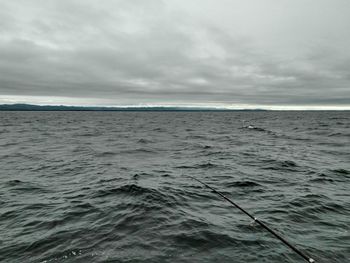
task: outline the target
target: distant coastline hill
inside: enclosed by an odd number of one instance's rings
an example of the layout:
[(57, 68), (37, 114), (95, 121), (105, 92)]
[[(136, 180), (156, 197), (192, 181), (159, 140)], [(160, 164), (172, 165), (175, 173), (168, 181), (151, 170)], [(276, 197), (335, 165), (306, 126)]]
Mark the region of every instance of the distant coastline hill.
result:
[(73, 106), (55, 105), (57, 106), (51, 105), (42, 105), (20, 104), (0, 104), (0, 111), (265, 111), (262, 109), (227, 109), (223, 108), (193, 107), (187, 107), (165, 106), (153, 106), (145, 107), (141, 106), (121, 107), (103, 107), (81, 106)]

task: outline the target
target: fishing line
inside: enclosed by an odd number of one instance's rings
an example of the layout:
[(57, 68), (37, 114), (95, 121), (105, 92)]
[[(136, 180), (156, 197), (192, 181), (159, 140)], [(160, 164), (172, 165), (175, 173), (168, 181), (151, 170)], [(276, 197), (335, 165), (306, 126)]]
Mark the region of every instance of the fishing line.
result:
[(303, 258), (308, 262), (311, 263), (315, 263), (316, 261), (310, 257), (309, 257), (289, 242), (279, 234), (269, 227), (264, 223), (255, 217), (240, 206), (231, 200), (223, 194), (207, 184), (196, 178), (186, 175), (190, 178), (200, 183), (206, 187), (212, 190), (212, 191), (220, 196), (242, 212), (252, 219), (258, 224), (273, 235), (291, 249)]

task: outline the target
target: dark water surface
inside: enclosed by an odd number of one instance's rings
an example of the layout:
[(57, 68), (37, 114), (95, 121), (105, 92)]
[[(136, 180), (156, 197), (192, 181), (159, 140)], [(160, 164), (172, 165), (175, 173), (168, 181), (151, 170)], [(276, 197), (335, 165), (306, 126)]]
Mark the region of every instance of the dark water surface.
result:
[(240, 212), (185, 175), (192, 175), (221, 190), (231, 198), (278, 231), (294, 244), (321, 262), (350, 262), (350, 112), (0, 112), (0, 261), (5, 262), (273, 262), (303, 262), (303, 260)]

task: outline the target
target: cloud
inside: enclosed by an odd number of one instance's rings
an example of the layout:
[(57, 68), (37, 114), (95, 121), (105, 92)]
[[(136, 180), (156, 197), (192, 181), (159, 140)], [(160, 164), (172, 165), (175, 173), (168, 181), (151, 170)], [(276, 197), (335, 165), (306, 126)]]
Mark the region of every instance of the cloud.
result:
[(92, 104), (167, 104), (171, 103), (204, 104), (290, 105), (350, 105), (350, 75), (348, 69), (350, 65), (350, 37), (348, 31), (350, 6), (347, 1), (316, 1), (306, 7), (303, 1), (276, 1), (266, 0), (257, 2), (225, 1), (219, 2), (211, 0), (194, 1), (171, 0), (167, 1), (155, 0), (106, 0), (103, 4), (90, 0), (0, 1), (3, 7), (0, 13), (0, 96), (23, 98), (44, 97), (71, 98), (66, 102), (79, 101), (85, 98)]

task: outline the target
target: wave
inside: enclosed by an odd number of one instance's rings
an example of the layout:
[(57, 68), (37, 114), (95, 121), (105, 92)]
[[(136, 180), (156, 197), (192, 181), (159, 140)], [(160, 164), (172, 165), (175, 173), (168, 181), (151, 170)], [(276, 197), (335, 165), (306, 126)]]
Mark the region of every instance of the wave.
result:
[(98, 190), (97, 193), (94, 194), (93, 197), (103, 197), (111, 195), (128, 194), (136, 195), (140, 195), (152, 192), (150, 189), (144, 188), (139, 186), (135, 184), (127, 184), (129, 185), (124, 185), (120, 187), (103, 189), (102, 190)]
[(7, 147), (11, 146), (20, 145), (20, 143), (18, 142), (7, 142), (4, 144), (0, 145), (0, 147)]
[(237, 182), (227, 183), (226, 182), (225, 186), (230, 187), (258, 187), (263, 186), (258, 183), (251, 181), (235, 181)]
[(122, 154), (133, 154), (144, 153), (149, 154), (153, 153), (154, 154), (159, 153), (156, 150), (148, 148), (135, 148), (137, 149), (123, 150), (119, 152)]
[(255, 126), (251, 125), (246, 125), (248, 126), (243, 126), (242, 129), (244, 129), (252, 131), (263, 132), (270, 134), (276, 134), (273, 131), (260, 127)]
[(15, 179), (16, 180), (11, 180), (7, 181), (4, 183), (10, 191), (21, 192), (28, 192), (32, 194), (36, 194), (40, 192), (41, 193), (45, 193), (49, 192), (49, 190), (42, 186), (36, 183), (32, 182), (28, 182)]
[(331, 137), (349, 137), (350, 135), (350, 134), (347, 134), (339, 132), (334, 132), (336, 133), (331, 133), (326, 136)]
[(330, 178), (320, 177), (318, 178), (314, 178), (309, 180), (309, 182), (314, 183), (332, 183), (336, 181)]
[(206, 247), (214, 248), (217, 247), (229, 247), (234, 246), (238, 244), (242, 244), (240, 241), (226, 234), (221, 233), (217, 233), (207, 230), (201, 230), (191, 234), (189, 233), (181, 233), (170, 237), (175, 241), (175, 246), (186, 247), (190, 246), (196, 248), (200, 248), (202, 249)]
[(148, 176), (152, 175), (151, 174), (143, 172), (141, 173), (136, 173), (132, 175), (132, 178), (135, 179), (139, 179), (141, 177)]
[(160, 207), (173, 206), (177, 204), (176, 198), (169, 194), (163, 193), (157, 189), (142, 187), (136, 184), (132, 183), (117, 187), (108, 188), (97, 190), (93, 195), (92, 193), (92, 198), (103, 198), (107, 197), (110, 198), (114, 196), (120, 196), (133, 198), (137, 198), (138, 202), (141, 202), (142, 204), (147, 206), (160, 205)]
[(144, 144), (153, 143), (153, 141), (148, 139), (147, 139), (142, 138), (138, 140), (137, 143)]
[(107, 151), (103, 152), (99, 152), (94, 154), (95, 157), (102, 157), (100, 158), (106, 157), (110, 157), (114, 156), (118, 154), (117, 152)]
[[(267, 242), (263, 240), (259, 241), (255, 239), (245, 238), (241, 237), (235, 233), (227, 231), (225, 232), (219, 232), (211, 230), (205, 229), (200, 229), (193, 231), (184, 231), (177, 234), (169, 237), (174, 242), (173, 246), (184, 248), (192, 247), (193, 248), (200, 248), (201, 250), (217, 248), (230, 248), (240, 246), (250, 246)], [(191, 229), (196, 229), (195, 227)]]
[(81, 137), (97, 137), (101, 135), (102, 135), (102, 131), (96, 131), (92, 132), (89, 132), (79, 133), (74, 136)]
[(184, 169), (207, 169), (218, 168), (219, 166), (219, 165), (209, 162), (200, 164), (192, 165), (184, 165), (178, 166), (175, 168)]
[(306, 214), (307, 215), (312, 215), (327, 214), (327, 216), (330, 216), (336, 214), (344, 214), (346, 215), (349, 210), (344, 206), (343, 205), (332, 202), (328, 202), (326, 203), (322, 203), (314, 205), (306, 206), (308, 207), (303, 207), (301, 210), (301, 212)]
[(167, 130), (165, 128), (157, 127), (158, 128), (154, 128), (153, 131), (162, 132), (166, 132)]
[(350, 173), (350, 171), (346, 169), (338, 168), (340, 169), (336, 169), (330, 170), (333, 172), (337, 174), (345, 175), (349, 175)]
[(37, 156), (38, 155), (29, 154), (18, 152), (16, 153), (15, 153), (0, 155), (1, 160), (2, 159), (10, 159), (10, 161), (13, 161), (14, 158), (29, 160), (37, 161), (41, 160), (41, 157)]
[(212, 146), (208, 145), (203, 145), (202, 148), (205, 149), (209, 149), (214, 148)]
[(301, 167), (298, 166), (297, 163), (291, 160), (283, 160), (285, 161), (277, 160), (273, 160), (269, 159), (271, 160), (265, 160), (264, 163), (267, 163), (261, 169), (267, 170), (286, 171), (295, 172), (299, 171)]
[(328, 201), (330, 198), (324, 195), (320, 194), (307, 194), (307, 195), (299, 197), (297, 197), (293, 199), (289, 202), (289, 205), (300, 208), (305, 208), (311, 206), (318, 205), (322, 205), (322, 203)]

